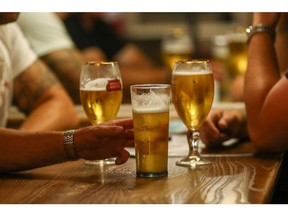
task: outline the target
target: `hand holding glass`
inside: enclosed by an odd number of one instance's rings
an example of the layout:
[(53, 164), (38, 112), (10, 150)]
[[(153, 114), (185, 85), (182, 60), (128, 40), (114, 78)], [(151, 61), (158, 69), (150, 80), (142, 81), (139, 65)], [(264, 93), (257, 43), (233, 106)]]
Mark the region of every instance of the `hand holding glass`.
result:
[[(80, 93), (81, 103), (86, 114), (88, 118), (92, 125), (96, 125), (103, 122), (114, 119), (116, 116), (122, 101), (122, 83), (120, 71), (117, 62), (98, 62), (93, 61), (83, 63), (80, 78)], [(115, 164), (115, 160), (105, 159), (106, 160), (94, 161), (86, 161), (86, 164), (91, 165), (96, 164), (100, 165), (107, 164)]]
[(198, 150), (199, 134), (199, 128), (206, 118), (212, 106), (214, 94), (214, 79), (210, 63), (207, 61), (190, 60), (192, 61), (180, 61), (176, 62), (173, 69), (171, 91), (172, 89), (172, 100), (178, 115), (188, 129), (187, 136), (189, 147), (189, 153), (187, 157), (177, 162), (176, 164), (182, 166), (187, 166), (195, 168), (196, 166), (210, 164), (211, 162), (206, 159), (200, 157)]

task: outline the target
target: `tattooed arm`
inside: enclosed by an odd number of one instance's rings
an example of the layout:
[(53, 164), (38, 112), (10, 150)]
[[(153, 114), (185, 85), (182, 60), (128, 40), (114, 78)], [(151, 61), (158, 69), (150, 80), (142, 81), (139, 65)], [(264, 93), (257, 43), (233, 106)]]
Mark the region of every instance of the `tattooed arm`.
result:
[(56, 51), (55, 51), (41, 57), (41, 58), (52, 70), (55, 74), (60, 80), (70, 95), (74, 102), (78, 104), (80, 103), (79, 90), (79, 82), (80, 76), (81, 66), (84, 60), (83, 60), (82, 56), (78, 50), (76, 49), (64, 49)]
[(76, 127), (78, 123), (78, 118), (72, 101), (57, 79), (43, 62), (38, 60), (28, 68), (15, 79), (14, 84), (14, 96), (13, 101), (15, 105), (19, 107), (20, 110), (27, 114), (27, 118), (20, 128), (21, 129), (33, 131), (46, 130), (63, 130)]

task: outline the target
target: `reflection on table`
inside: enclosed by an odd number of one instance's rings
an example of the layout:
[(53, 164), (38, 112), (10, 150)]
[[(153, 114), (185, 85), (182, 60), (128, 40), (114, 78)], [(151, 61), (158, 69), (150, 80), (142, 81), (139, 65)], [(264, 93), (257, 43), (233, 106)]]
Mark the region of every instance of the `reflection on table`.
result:
[[(273, 193), (282, 159), (282, 155), (257, 155), (249, 143), (242, 143), (233, 147), (229, 147), (212, 152), (205, 153), (214, 164), (194, 170), (174, 165), (178, 157), (169, 157), (168, 172), (168, 177), (156, 178), (137, 178), (135, 171), (135, 157), (130, 157), (127, 163), (119, 166), (114, 165), (101, 167), (89, 166), (85, 165), (83, 160), (55, 165), (18, 173), (14, 174), (2, 175), (0, 179), (0, 203), (48, 203), (52, 204), (65, 203), (105, 203), (124, 204), (135, 203), (139, 204), (150, 203), (166, 204), (187, 203), (208, 203), (212, 204), (221, 203), (269, 203)], [(223, 156), (218, 158), (218, 154)], [(250, 153), (253, 155), (246, 155)]]

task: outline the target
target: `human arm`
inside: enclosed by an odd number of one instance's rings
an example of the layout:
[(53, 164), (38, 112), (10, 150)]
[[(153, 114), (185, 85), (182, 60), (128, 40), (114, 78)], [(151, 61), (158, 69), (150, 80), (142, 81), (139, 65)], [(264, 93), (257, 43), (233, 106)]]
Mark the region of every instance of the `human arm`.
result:
[(82, 55), (78, 49), (76, 49), (74, 44), (61, 20), (53, 13), (30, 13), (24, 12), (20, 14), (17, 23), (28, 40), (30, 45), (34, 51), (50, 68), (59, 79), (75, 103), (80, 103), (79, 88), (79, 81), (81, 66), (84, 61)]
[[(248, 64), (245, 79), (244, 94), (248, 123), (249, 134), (253, 144), (260, 150), (265, 151), (282, 151), (288, 149), (287, 141), (288, 142), (287, 130), (288, 126), (288, 117), (287, 113), (288, 107), (288, 101), (286, 96), (288, 91), (288, 81), (285, 76), (281, 78), (281, 72), (278, 66), (276, 53), (273, 42), (269, 34), (265, 33), (256, 33), (251, 39), (248, 48)], [(280, 17), (280, 13), (255, 13), (253, 19), (253, 25), (260, 24), (260, 23), (275, 29), (278, 21)]]
[(41, 59), (51, 68), (54, 73), (59, 79), (73, 100), (75, 104), (80, 104), (79, 81), (80, 77), (81, 67), (84, 61), (85, 61), (82, 55), (77, 48), (68, 48), (66, 49), (60, 49), (49, 53), (45, 55), (41, 56)]
[(37, 60), (23, 72), (15, 78), (14, 85), (14, 94), (13, 101), (16, 106), (28, 116), (20, 127), (20, 129), (29, 131), (54, 130), (63, 130), (77, 126), (79, 120), (73, 103), (67, 93), (46, 65), (41, 60)]
[(248, 139), (248, 134), (247, 130), (245, 110), (244, 109), (234, 110), (214, 109), (210, 111), (210, 112), (206, 120), (203, 124), (200, 129), (200, 137), (203, 142), (207, 147), (211, 148), (221, 146), (223, 142), (224, 142), (232, 138), (236, 138), (239, 140), (243, 140)]
[[(30, 132), (8, 129), (0, 128), (0, 134), (1, 138), (0, 147), (0, 173), (16, 172), (64, 162), (69, 160), (65, 154), (63, 142), (64, 142), (64, 133), (54, 131)], [(129, 153), (123, 148), (127, 146), (133, 146), (133, 123), (132, 119), (123, 119), (121, 120), (115, 120), (94, 126), (77, 129), (74, 135), (74, 143), (77, 155), (81, 158), (89, 160), (105, 159), (111, 157), (117, 157), (116, 164), (124, 164), (128, 159)]]

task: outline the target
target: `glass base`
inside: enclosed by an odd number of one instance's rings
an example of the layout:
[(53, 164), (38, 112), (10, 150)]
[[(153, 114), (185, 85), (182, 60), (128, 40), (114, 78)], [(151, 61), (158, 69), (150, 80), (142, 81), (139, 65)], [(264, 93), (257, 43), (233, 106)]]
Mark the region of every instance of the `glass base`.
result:
[(167, 170), (166, 172), (154, 173), (148, 173), (136, 172), (136, 176), (138, 177), (151, 178), (164, 177), (168, 175), (168, 174)]
[(99, 160), (89, 160), (85, 161), (85, 165), (92, 166), (98, 166), (111, 165), (115, 165), (115, 162), (116, 158), (107, 158), (109, 159)]
[(208, 165), (212, 164), (212, 162), (204, 158), (195, 158), (191, 159), (190, 157), (185, 157), (187, 158), (181, 159), (181, 160), (176, 162), (176, 165), (181, 166), (196, 168), (198, 166)]

